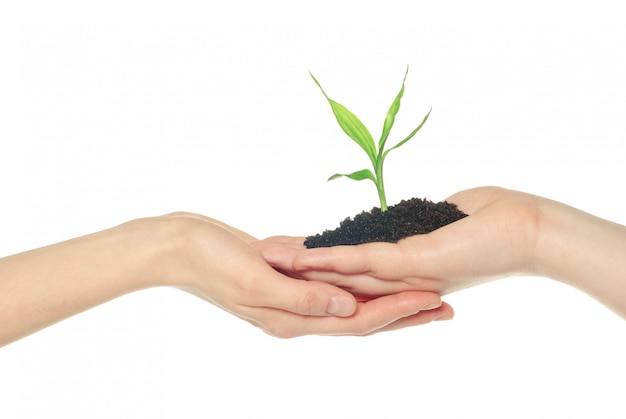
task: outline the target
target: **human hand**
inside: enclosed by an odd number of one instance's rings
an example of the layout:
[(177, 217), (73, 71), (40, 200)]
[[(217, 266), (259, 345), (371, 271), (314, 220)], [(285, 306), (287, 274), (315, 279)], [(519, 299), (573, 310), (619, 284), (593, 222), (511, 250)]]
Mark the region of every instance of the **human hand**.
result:
[(356, 246), (339, 246), (305, 250), (300, 237), (276, 237), (268, 239), (259, 247), (267, 261), (277, 268), (301, 278), (331, 283), (358, 295), (374, 296), (385, 295), (412, 290), (422, 290), (436, 292), (442, 295), (504, 276), (536, 273), (535, 253), (540, 215), (540, 198), (523, 193), (494, 187), (483, 187), (460, 192), (447, 199), (470, 216), (425, 235), (417, 235), (402, 240), (397, 243), (369, 243)]
[(159, 263), (157, 269), (165, 278), (165, 283), (185, 290), (253, 324), (273, 336), (288, 337), (311, 334), (328, 335), (364, 335), (451, 318), (453, 314), (452, 309), (441, 301), (439, 295), (431, 292), (411, 291), (359, 302), (348, 292), (327, 283), (295, 279), (278, 272), (267, 264), (257, 249), (251, 245), (257, 239), (221, 222), (197, 214), (177, 213), (162, 217), (175, 225), (175, 251)]

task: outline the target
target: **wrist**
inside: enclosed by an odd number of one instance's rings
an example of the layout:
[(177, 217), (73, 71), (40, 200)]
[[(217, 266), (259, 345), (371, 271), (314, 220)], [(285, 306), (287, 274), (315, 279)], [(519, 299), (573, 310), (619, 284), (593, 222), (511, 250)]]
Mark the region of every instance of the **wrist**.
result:
[(595, 298), (622, 316), (626, 317), (626, 310), (623, 303), (626, 299), (626, 287), (624, 287), (624, 274), (626, 270), (626, 227), (600, 218), (560, 203), (553, 202), (546, 208), (540, 250), (538, 257), (539, 263), (545, 276), (574, 287)]
[(545, 199), (545, 203), (542, 207), (542, 220), (537, 248), (536, 263), (539, 274), (558, 281), (572, 285), (571, 270), (570, 266), (575, 265), (580, 262), (583, 255), (578, 253), (583, 250), (584, 243), (580, 243), (580, 234), (590, 229), (587, 223), (589, 215), (561, 203)]
[(538, 274), (567, 284), (569, 280), (567, 266), (573, 263), (571, 250), (577, 248), (577, 224), (584, 220), (584, 213), (580, 213), (575, 209), (559, 202), (553, 201), (543, 198), (541, 214), (542, 214), (539, 231), (535, 264)]
[(161, 286), (168, 286), (177, 285), (170, 282), (172, 265), (170, 261), (175, 260), (179, 231), (176, 220), (165, 217), (152, 217), (133, 220), (112, 229), (113, 233), (119, 235), (120, 247), (126, 256), (127, 262), (126, 270), (129, 275), (128, 279), (135, 290)]

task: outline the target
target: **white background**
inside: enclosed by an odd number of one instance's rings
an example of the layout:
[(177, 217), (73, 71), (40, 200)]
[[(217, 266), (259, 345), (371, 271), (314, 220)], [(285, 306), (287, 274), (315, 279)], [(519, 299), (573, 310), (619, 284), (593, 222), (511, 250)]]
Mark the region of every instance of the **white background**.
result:
[[(626, 124), (626, 32), (620, 2), (503, 2), (339, 1), (326, 2), (0, 1), (0, 255), (7, 255), (117, 225), (130, 219), (181, 210), (206, 213), (260, 237), (278, 234), (304, 235), (335, 227), (341, 219), (378, 204), (372, 184), (342, 179), (327, 183), (328, 175), (366, 168), (368, 159), (337, 127), (329, 107), (307, 73), (311, 70), (332, 97), (352, 109), (378, 136), (386, 110), (399, 89), (406, 66), (410, 66), (404, 101), (390, 142), (409, 132), (432, 105), (432, 117), (414, 140), (388, 156), (386, 174), (389, 204), (414, 196), (440, 200), (463, 188), (492, 184), (548, 196), (622, 224), (626, 223), (624, 141)], [(583, 294), (543, 278), (514, 278), (447, 296), (456, 311), (455, 320), (371, 337), (276, 339), (192, 296), (171, 289), (155, 289), (120, 298), (0, 349), (0, 418), (197, 418), (316, 418), (320, 417), (537, 418), (624, 418), (626, 323)]]

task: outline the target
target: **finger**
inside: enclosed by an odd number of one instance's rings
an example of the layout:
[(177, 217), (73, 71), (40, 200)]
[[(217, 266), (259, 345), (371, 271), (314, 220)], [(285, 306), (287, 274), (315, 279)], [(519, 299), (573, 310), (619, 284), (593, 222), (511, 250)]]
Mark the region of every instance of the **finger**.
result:
[(418, 291), (411, 291), (378, 298), (359, 305), (359, 309), (355, 315), (346, 319), (331, 319), (330, 329), (320, 334), (329, 335), (347, 335), (366, 336), (389, 330), (394, 330), (405, 327), (428, 323), (436, 316), (424, 314), (432, 311), (434, 307), (440, 307), (442, 303), (438, 294)]
[(364, 275), (387, 281), (402, 280), (419, 275), (421, 271), (421, 264), (429, 252), (432, 252), (429, 235), (410, 236), (411, 241), (404, 240), (397, 243), (370, 243), (354, 246), (339, 246), (306, 250), (295, 255), (292, 263), (294, 271), (302, 273), (313, 271), (332, 272), (347, 276), (358, 275)]
[(384, 327), (375, 330), (372, 334), (383, 332), (395, 331), (396, 330), (423, 325), (436, 321), (440, 321), (451, 320), (454, 316), (454, 310), (450, 305), (444, 302), (439, 308), (428, 310), (423, 310), (416, 314), (399, 319)]
[[(298, 278), (313, 281), (322, 282), (334, 285), (349, 292), (354, 295), (359, 294), (363, 296), (379, 296), (392, 294), (417, 289), (431, 291), (433, 286), (425, 280), (421, 281), (417, 279), (407, 277), (397, 280), (380, 279), (372, 275), (364, 274), (344, 274), (331, 271), (312, 271), (297, 272)], [(421, 288), (414, 284), (422, 284), (426, 288)]]
[(385, 257), (385, 263), (389, 263), (393, 257), (393, 248), (394, 244), (386, 243), (368, 243), (356, 246), (338, 246), (310, 249), (295, 256), (293, 263), (293, 269), (300, 271), (312, 270), (325, 271), (331, 271), (346, 274), (364, 274), (372, 272), (375, 263)]
[[(348, 335), (365, 336), (393, 327), (392, 325), (402, 319), (417, 315), (423, 310), (441, 306), (442, 302), (439, 296), (435, 293), (415, 291), (411, 291), (378, 298), (364, 303), (359, 303), (356, 313), (352, 316), (346, 318), (334, 317), (307, 317), (297, 316), (290, 313), (268, 313), (271, 319), (264, 319), (262, 328), (268, 333), (274, 336), (285, 338), (307, 335)], [(406, 326), (425, 323), (433, 320), (439, 313), (431, 312), (430, 315), (424, 315), (413, 318), (405, 322)], [(399, 325), (405, 324), (400, 321)]]
[(293, 261), (298, 254), (305, 251), (301, 240), (298, 242), (296, 238), (292, 238), (296, 240), (288, 240), (283, 242), (263, 240), (255, 242), (252, 245), (256, 248), (267, 263), (276, 268), (290, 272), (294, 272)]
[(369, 335), (387, 330), (394, 330), (401, 327), (395, 327), (392, 325), (400, 325), (408, 319), (414, 318), (405, 325), (415, 325), (416, 319), (420, 325), (420, 321), (428, 321), (428, 316), (421, 315), (422, 313), (433, 312), (441, 307), (443, 303), (440, 296), (436, 293), (419, 291), (409, 291), (377, 298), (368, 302), (361, 304), (360, 308), (363, 312), (358, 311), (354, 317), (355, 321), (360, 313), (362, 317), (358, 320), (362, 327), (360, 335)]
[(304, 245), (305, 237), (293, 236), (273, 236), (260, 240), (261, 243), (266, 243), (272, 245), (299, 248), (304, 249), (305, 247)]

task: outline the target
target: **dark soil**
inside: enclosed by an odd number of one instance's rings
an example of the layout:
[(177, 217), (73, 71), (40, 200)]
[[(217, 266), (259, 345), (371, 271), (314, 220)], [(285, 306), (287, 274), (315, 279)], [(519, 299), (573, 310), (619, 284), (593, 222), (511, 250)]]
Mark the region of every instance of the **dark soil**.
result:
[(304, 243), (307, 248), (328, 247), (339, 245), (354, 245), (372, 242), (389, 242), (393, 243), (410, 236), (429, 233), (437, 229), (467, 216), (454, 205), (445, 201), (437, 203), (417, 198), (413, 198), (388, 207), (388, 211), (382, 212), (377, 206), (368, 212), (363, 212), (351, 218), (347, 218), (341, 222), (339, 227), (334, 230), (327, 230), (322, 233), (307, 237)]

